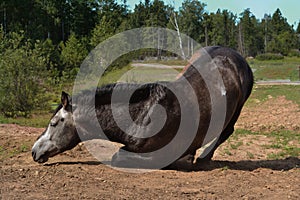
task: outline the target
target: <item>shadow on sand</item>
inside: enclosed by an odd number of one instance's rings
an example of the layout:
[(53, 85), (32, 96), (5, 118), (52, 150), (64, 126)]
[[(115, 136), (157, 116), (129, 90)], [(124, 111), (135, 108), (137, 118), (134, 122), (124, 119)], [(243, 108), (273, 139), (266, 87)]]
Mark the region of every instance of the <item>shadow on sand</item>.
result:
[(45, 162), (44, 166), (49, 166), (64, 165), (102, 165), (103, 163), (99, 161), (64, 161), (60, 162), (46, 163)]
[[(167, 170), (190, 171), (210, 171), (216, 169), (220, 169), (224, 168), (234, 170), (248, 171), (252, 171), (257, 169), (262, 168), (280, 171), (285, 171), (297, 168), (300, 168), (300, 159), (296, 157), (289, 157), (289, 158), (274, 160), (253, 160), (231, 161), (226, 161), (214, 160), (200, 163), (190, 164), (182, 164), (174, 166), (170, 166), (165, 169)], [(71, 161), (69, 162), (61, 162), (47, 163), (43, 166), (66, 165), (103, 165), (103, 163), (96, 161)]]
[(252, 160), (230, 161), (224, 161), (214, 160), (203, 163), (196, 163), (189, 167), (188, 171), (192, 170), (193, 171), (210, 171), (215, 169), (226, 168), (234, 170), (248, 171), (252, 171), (258, 169), (258, 168), (262, 168), (280, 171), (285, 171), (300, 167), (300, 159), (296, 157), (289, 157), (289, 158), (274, 160)]

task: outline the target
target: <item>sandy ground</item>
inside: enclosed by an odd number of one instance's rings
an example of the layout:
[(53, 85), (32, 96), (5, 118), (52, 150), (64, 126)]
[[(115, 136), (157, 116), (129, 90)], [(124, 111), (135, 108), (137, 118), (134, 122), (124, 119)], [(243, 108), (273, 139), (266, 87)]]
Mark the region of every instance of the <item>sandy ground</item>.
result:
[[(115, 170), (101, 163), (91, 156), (82, 143), (72, 150), (52, 158), (45, 164), (39, 164), (32, 161), (30, 149), (36, 138), (44, 129), (23, 127), (17, 125), (5, 124), (0, 125), (0, 156), (0, 199), (231, 199), (300, 199), (300, 158), (287, 156), (279, 159), (271, 159), (267, 155), (280, 152), (279, 148), (265, 148), (275, 140), (267, 134), (275, 130), (289, 130), (295, 133), (300, 133), (300, 109), (297, 105), (283, 97), (275, 98), (270, 97), (267, 102), (260, 102), (254, 107), (244, 109), (236, 127), (263, 133), (265, 134), (243, 135), (234, 135), (218, 149), (212, 161), (206, 165), (191, 171), (158, 170), (147, 173), (131, 173)], [(300, 147), (299, 141), (290, 141), (291, 145)]]

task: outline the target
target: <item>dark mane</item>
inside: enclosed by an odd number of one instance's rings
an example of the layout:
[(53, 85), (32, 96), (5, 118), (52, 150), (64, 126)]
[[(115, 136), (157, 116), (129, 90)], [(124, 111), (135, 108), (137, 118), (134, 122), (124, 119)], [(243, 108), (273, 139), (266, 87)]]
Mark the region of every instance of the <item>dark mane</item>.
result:
[(53, 118), (56, 114), (63, 106), (62, 104), (59, 104), (53, 113), (53, 114), (51, 118)]
[[(101, 105), (110, 104), (113, 92), (117, 95), (117, 97), (115, 103), (119, 103), (118, 102), (122, 103), (127, 98), (123, 98), (127, 95), (132, 93), (129, 103), (137, 103), (143, 100), (148, 99), (151, 95), (152, 94), (157, 93), (157, 90), (162, 91), (160, 92), (165, 91), (166, 86), (165, 85), (169, 82), (157, 82), (153, 83), (138, 84), (132, 83), (114, 83), (105, 85), (96, 89), (95, 98), (95, 102), (96, 106)], [(88, 98), (91, 94), (92, 90), (85, 90), (81, 92), (74, 98), (78, 97), (83, 100), (85, 95)], [(84, 99), (87, 100), (89, 99)]]

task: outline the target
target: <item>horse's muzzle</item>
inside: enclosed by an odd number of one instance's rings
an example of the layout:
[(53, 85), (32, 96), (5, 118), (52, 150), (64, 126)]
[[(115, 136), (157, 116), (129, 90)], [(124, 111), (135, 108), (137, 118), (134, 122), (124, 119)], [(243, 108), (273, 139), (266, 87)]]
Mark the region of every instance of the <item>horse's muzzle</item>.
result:
[(40, 163), (44, 163), (48, 161), (49, 157), (50, 156), (46, 155), (37, 156), (37, 154), (33, 149), (32, 151), (32, 156), (34, 161)]

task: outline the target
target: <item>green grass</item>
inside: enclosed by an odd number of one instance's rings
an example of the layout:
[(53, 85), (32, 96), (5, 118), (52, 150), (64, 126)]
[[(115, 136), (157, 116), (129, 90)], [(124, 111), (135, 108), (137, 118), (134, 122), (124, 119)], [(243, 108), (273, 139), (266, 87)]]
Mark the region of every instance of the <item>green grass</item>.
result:
[(100, 78), (99, 85), (104, 85), (110, 83), (120, 82), (141, 83), (145, 83), (161, 81), (171, 81), (175, 80), (178, 73), (183, 69), (162, 69), (158, 68), (142, 67), (133, 67), (131, 65), (127, 66), (127, 67), (109, 72), (104, 76)]
[(272, 153), (268, 154), (268, 159), (278, 159), (276, 160), (288, 157), (299, 157), (300, 153), (300, 148), (292, 146), (286, 146), (284, 147), (283, 147), (281, 151), (278, 153)]
[(248, 62), (252, 69), (254, 69), (254, 76), (256, 81), (261, 80), (274, 80), (279, 79), (283, 80), (285, 79), (289, 79), (292, 81), (298, 81), (299, 79), (299, 71), (298, 71), (300, 64), (300, 58), (294, 57), (286, 57), (282, 60), (261, 61), (259, 61), (254, 59), (250, 60), (248, 60)]
[(3, 160), (7, 159), (8, 158), (13, 157), (19, 154), (30, 151), (31, 147), (30, 148), (30, 144), (26, 143), (24, 143), (20, 145), (10, 149), (6, 149), (2, 146), (0, 146), (0, 161)]
[(300, 85), (254, 85), (254, 89), (253, 87), (252, 93), (246, 104), (246, 106), (252, 105), (252, 104), (257, 102), (258, 99), (261, 103), (262, 102), (266, 101), (269, 97), (269, 95), (273, 97), (284, 96), (289, 100), (293, 101), (293, 102), (298, 104), (300, 107)]
[(232, 154), (232, 153), (228, 148), (224, 148), (224, 153), (229, 156), (233, 155)]
[(241, 141), (237, 141), (239, 142), (231, 143), (230, 145), (231, 149), (236, 149), (234, 150), (239, 149), (237, 148), (243, 145), (243, 142)]
[(47, 114), (37, 114), (32, 116), (28, 118), (23, 117), (13, 118), (7, 118), (1, 115), (0, 116), (0, 124), (17, 124), (22, 126), (37, 127), (41, 128), (47, 126), (52, 115), (53, 114), (49, 113)]
[(99, 82), (98, 85), (101, 86), (106, 84), (113, 83), (117, 82), (126, 72), (132, 69), (132, 67), (130, 66), (126, 66), (120, 69), (114, 70), (113, 70), (107, 73), (103, 76), (99, 78)]
[[(280, 151), (277, 153), (271, 153), (267, 155), (268, 159), (280, 159), (288, 157), (299, 157), (300, 155), (300, 150), (299, 145), (297, 146), (291, 144), (292, 141), (300, 141), (300, 133), (296, 131), (290, 131), (286, 130), (274, 131), (269, 133), (259, 132), (253, 132), (248, 130), (242, 129), (237, 129), (234, 133), (235, 137), (233, 138), (239, 138), (239, 136), (252, 135), (262, 135), (266, 136), (271, 139), (272, 143), (265, 145), (261, 145), (262, 148), (269, 149), (275, 149)], [(232, 135), (229, 139), (231, 148), (236, 149), (235, 147), (239, 145), (241, 143), (236, 139), (232, 139), (233, 137)], [(247, 156), (250, 158), (255, 156), (247, 151)], [(228, 149), (225, 149), (225, 153), (227, 154)]]
[(249, 159), (253, 159), (254, 158), (254, 154), (252, 154), (252, 153), (247, 151), (247, 155)]
[(134, 68), (124, 74), (121, 79), (117, 80), (121, 82), (141, 83), (145, 83), (161, 81), (171, 81), (175, 80), (177, 75), (178, 75), (178, 71), (175, 69), (163, 69), (144, 67), (137, 67), (139, 68)]
[(143, 63), (159, 63), (159, 64), (175, 66), (177, 65), (178, 66), (184, 66), (188, 64), (188, 61), (179, 59), (177, 60), (151, 60), (143, 61)]

